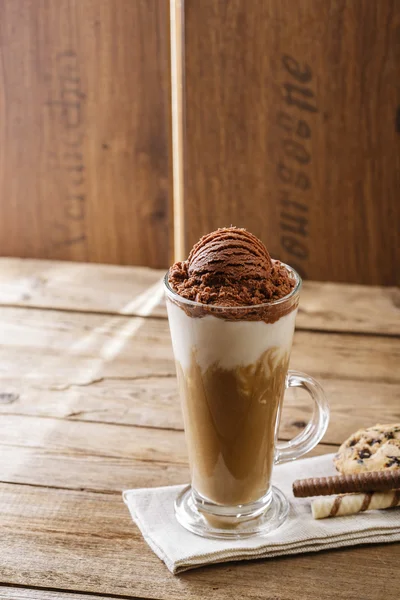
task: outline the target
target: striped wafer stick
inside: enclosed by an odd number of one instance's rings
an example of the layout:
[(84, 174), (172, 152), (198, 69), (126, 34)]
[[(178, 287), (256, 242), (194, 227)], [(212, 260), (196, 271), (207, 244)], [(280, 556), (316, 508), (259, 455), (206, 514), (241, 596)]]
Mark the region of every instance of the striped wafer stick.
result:
[(400, 487), (400, 469), (395, 470), (377, 471), (357, 474), (345, 475), (340, 475), (328, 477), (313, 478), (297, 480), (293, 483), (293, 493), (295, 497), (319, 496), (353, 492), (389, 491)]
[(372, 492), (364, 494), (357, 494), (341, 495), (331, 498), (321, 498), (313, 500), (311, 506), (314, 519), (321, 519), (329, 517), (348, 515), (368, 510), (392, 508), (400, 505), (400, 490), (394, 490), (389, 492)]

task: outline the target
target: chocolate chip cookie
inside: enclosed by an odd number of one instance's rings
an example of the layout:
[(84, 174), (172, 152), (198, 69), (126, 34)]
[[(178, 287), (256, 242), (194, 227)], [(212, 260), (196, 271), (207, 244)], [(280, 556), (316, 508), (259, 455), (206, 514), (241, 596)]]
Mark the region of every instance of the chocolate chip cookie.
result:
[(360, 473), (362, 472), (400, 469), (400, 423), (396, 424), (378, 425), (365, 429), (360, 429), (349, 437), (341, 446), (334, 459), (334, 463), (337, 470), (344, 474)]

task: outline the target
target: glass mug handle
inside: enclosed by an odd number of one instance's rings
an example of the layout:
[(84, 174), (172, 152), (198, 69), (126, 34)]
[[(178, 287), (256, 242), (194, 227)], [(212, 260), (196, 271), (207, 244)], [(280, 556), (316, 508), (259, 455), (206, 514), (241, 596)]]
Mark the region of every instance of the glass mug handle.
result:
[(296, 459), (308, 452), (319, 443), (326, 431), (329, 420), (329, 406), (323, 390), (319, 383), (314, 379), (306, 374), (297, 371), (289, 370), (286, 380), (286, 388), (293, 387), (300, 387), (306, 390), (310, 395), (314, 402), (314, 408), (312, 417), (305, 429), (291, 440), (287, 442), (276, 443), (275, 464), (278, 464)]

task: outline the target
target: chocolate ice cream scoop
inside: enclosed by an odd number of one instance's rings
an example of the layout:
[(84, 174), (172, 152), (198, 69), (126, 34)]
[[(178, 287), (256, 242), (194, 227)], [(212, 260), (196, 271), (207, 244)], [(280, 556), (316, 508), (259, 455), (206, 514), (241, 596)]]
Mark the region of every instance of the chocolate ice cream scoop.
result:
[(272, 268), (272, 262), (269, 254), (263, 243), (255, 236), (244, 229), (232, 227), (228, 228), (222, 228), (202, 237), (199, 242), (195, 245), (189, 255), (187, 263), (189, 277), (202, 275), (207, 273), (212, 274), (223, 274), (226, 278), (241, 279), (264, 279), (270, 276)]
[(290, 293), (296, 281), (279, 261), (272, 261), (264, 244), (255, 236), (244, 229), (230, 227), (219, 229), (201, 238), (191, 251), (186, 261), (176, 263), (170, 268), (168, 280), (173, 289), (184, 298), (204, 304), (228, 307), (260, 305), (283, 297)]

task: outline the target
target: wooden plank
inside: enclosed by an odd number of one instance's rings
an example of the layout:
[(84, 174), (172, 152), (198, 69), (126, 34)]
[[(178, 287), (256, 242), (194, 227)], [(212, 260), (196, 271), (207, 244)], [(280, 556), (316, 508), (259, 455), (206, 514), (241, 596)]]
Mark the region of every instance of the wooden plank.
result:
[(15, 446), (29, 448), (46, 449), (50, 452), (71, 456), (109, 458), (135, 459), (185, 465), (188, 463), (183, 431), (164, 430), (155, 428), (131, 427), (98, 423), (76, 422), (46, 418), (3, 415), (0, 421), (0, 441), (5, 446)]
[(18, 377), (42, 387), (56, 386), (64, 388), (72, 384), (87, 384), (104, 377), (121, 377), (126, 378), (151, 377), (156, 373), (160, 375), (169, 375), (175, 373), (167, 321), (162, 319), (152, 319), (149, 327), (147, 323), (148, 319), (136, 317), (120, 317), (78, 313), (51, 312), (33, 309), (9, 308), (2, 307), (0, 311), (0, 378), (5, 386), (9, 381)]
[[(25, 447), (0, 443), (0, 482), (13, 483), (63, 489), (71, 489), (98, 492), (119, 493), (126, 489), (146, 487), (154, 487), (183, 484), (190, 481), (190, 476), (188, 463), (175, 463), (176, 452), (169, 457), (168, 462), (163, 462), (153, 459), (140, 459), (134, 457), (143, 454), (137, 447), (126, 452), (121, 449), (122, 456), (107, 456), (107, 447), (102, 455), (94, 455), (92, 450), (88, 450), (87, 454), (74, 452), (72, 448), (54, 449), (54, 443), (49, 447), (43, 443), (40, 447)], [(338, 446), (321, 444), (307, 456), (315, 456), (334, 453)], [(107, 445), (106, 437), (102, 442)], [(185, 452), (184, 442), (181, 443)]]
[[(155, 460), (141, 460), (133, 457), (132, 451), (124, 456), (114, 457), (106, 456), (107, 448), (102, 456), (96, 456), (89, 454), (73, 454), (68, 447), (66, 450), (50, 448), (43, 445), (39, 448), (0, 445), (0, 482), (40, 486), (49, 488), (82, 490), (94, 492), (115, 493), (120, 494), (122, 490), (144, 487), (153, 487), (182, 484), (190, 481), (189, 468), (187, 464), (175, 464), (171, 462), (159, 462)], [(336, 447), (325, 445), (321, 445), (313, 454), (334, 452)], [(108, 441), (104, 439), (105, 447)]]
[[(189, 479), (187, 451), (183, 432), (139, 427), (124, 427), (115, 425), (4, 415), (0, 420), (0, 481), (55, 487), (101, 491), (115, 491), (135, 487), (150, 487), (183, 483)], [(309, 455), (317, 455), (335, 452), (337, 446), (322, 444)]]
[(212, 0), (185, 0), (185, 117), (186, 201), (185, 210), (187, 249), (206, 231), (232, 224), (247, 227), (267, 243), (272, 255), (296, 266), (311, 279), (397, 286), (400, 261), (398, 246), (400, 160), (396, 122), (400, 93), (400, 83), (392, 78), (400, 70), (400, 57), (397, 51), (400, 4), (392, 0), (343, 2), (275, 0), (253, 1), (250, 8), (247, 0), (232, 0), (229, 4)]
[[(46, 584), (47, 587), (105, 594), (179, 600), (183, 597), (193, 599), (201, 598), (217, 600), (236, 598), (239, 591), (247, 597), (274, 600), (278, 597), (299, 600), (316, 600), (322, 597), (328, 600), (344, 600), (354, 593), (354, 573), (357, 573), (357, 594), (364, 600), (375, 600), (377, 581), (387, 597), (396, 597), (398, 586), (396, 574), (399, 557), (400, 545), (381, 545), (298, 556), (282, 559), (230, 563), (197, 570), (174, 577), (151, 551), (132, 522), (120, 496), (82, 492), (42, 489), (33, 487), (1, 484), (0, 489), (0, 522), (2, 529), (0, 540), (0, 580), (12, 584), (25, 584), (28, 577), (31, 586)], [(24, 567), (21, 571), (21, 547), (24, 551)]]
[(25, 587), (9, 586), (0, 584), (0, 600), (119, 600), (116, 596), (107, 596), (107, 597), (94, 594), (67, 593), (63, 591), (51, 591), (43, 589), (34, 589)]
[(300, 303), (296, 324), (297, 329), (304, 329), (391, 335), (400, 335), (400, 289), (396, 288), (332, 283), (324, 283), (305, 281), (301, 292)]
[[(84, 385), (103, 378), (137, 378), (174, 375), (175, 371), (167, 320), (159, 319), (74, 313), (18, 308), (0, 307), (0, 375), (5, 393), (7, 384), (19, 379), (42, 388), (57, 387), (65, 388), (71, 385)], [(330, 334), (319, 332), (298, 331), (295, 336), (291, 363), (292, 367), (322, 378), (387, 383), (398, 383), (400, 379), (398, 367), (400, 354), (400, 339), (395, 337), (363, 336), (347, 334)]]
[(155, 267), (166, 266), (170, 249), (169, 206), (170, 189), (169, 138), (170, 101), (168, 2), (161, 0), (58, 0), (1, 0), (0, 58), (1, 104), (0, 120), (8, 126), (1, 129), (0, 148), (0, 196), (2, 200), (0, 219), (0, 254), (5, 255), (126, 264), (141, 264)]
[(84, 386), (73, 385), (64, 390), (39, 388), (17, 381), (8, 381), (6, 387), (0, 383), (0, 415), (11, 414), (51, 417), (75, 420), (174, 429), (181, 430), (183, 425), (175, 375), (167, 376), (155, 376), (129, 380), (107, 379)]
[[(165, 271), (134, 267), (82, 264), (52, 261), (9, 258), (0, 258), (0, 305), (8, 305), (81, 311), (138, 315), (144, 314), (147, 305), (159, 292), (157, 285)], [(303, 329), (400, 335), (400, 290), (395, 288), (305, 281), (303, 286), (296, 328)], [(162, 299), (159, 303), (155, 302), (149, 314), (166, 317), (165, 305)]]
[[(115, 314), (142, 315), (148, 301), (161, 295), (157, 287), (166, 271), (139, 267), (132, 267), (112, 265), (99, 265), (61, 261), (8, 258), (0, 258), (0, 305), (7, 305), (89, 312), (97, 312)], [(151, 315), (167, 317), (164, 303), (156, 303), (151, 309)]]
[[(17, 381), (9, 382), (5, 388), (0, 386), (0, 415), (19, 415), (58, 418), (72, 420), (179, 430), (183, 430), (183, 425), (176, 381), (175, 377), (154, 377), (129, 380), (108, 379), (86, 386), (72, 386), (66, 390), (48, 389), (38, 389)], [(329, 400), (331, 412), (331, 422), (325, 437), (325, 443), (339, 444), (353, 432), (360, 428), (380, 422), (400, 422), (400, 383), (389, 384), (365, 381), (319, 378)], [(296, 435), (310, 415), (311, 404), (306, 393), (299, 390), (290, 390), (286, 395), (281, 424), (281, 436), (288, 439)]]

